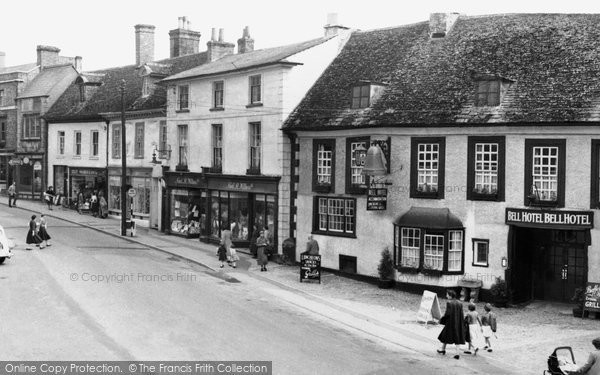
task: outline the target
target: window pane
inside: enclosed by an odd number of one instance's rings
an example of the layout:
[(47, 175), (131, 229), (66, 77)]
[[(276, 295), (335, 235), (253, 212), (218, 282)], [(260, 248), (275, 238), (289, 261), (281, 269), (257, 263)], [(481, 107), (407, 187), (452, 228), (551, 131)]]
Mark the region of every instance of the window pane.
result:
[(438, 270), (442, 270), (443, 268), (444, 239), (443, 235), (433, 235), (425, 234), (424, 261), (424, 267), (431, 269)]
[(418, 268), (420, 261), (420, 236), (421, 234), (420, 229), (410, 228), (402, 228), (401, 235), (401, 260), (400, 265), (403, 267)]
[(558, 183), (558, 147), (533, 147), (532, 174), (532, 184), (536, 187), (537, 191), (532, 191), (532, 193), (539, 193), (539, 199), (543, 201), (557, 201)]

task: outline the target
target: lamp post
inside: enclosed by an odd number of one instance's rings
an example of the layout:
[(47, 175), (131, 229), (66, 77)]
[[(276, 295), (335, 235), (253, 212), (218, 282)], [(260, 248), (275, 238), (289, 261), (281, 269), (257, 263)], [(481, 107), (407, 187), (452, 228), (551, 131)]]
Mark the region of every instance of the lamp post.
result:
[(127, 208), (127, 200), (126, 179), (127, 175), (126, 170), (127, 165), (126, 158), (127, 154), (126, 149), (126, 136), (125, 113), (125, 102), (124, 98), (125, 88), (125, 80), (122, 80), (120, 88), (121, 96), (121, 153), (122, 163), (121, 186), (121, 235), (126, 237), (126, 224), (127, 216), (126, 218)]

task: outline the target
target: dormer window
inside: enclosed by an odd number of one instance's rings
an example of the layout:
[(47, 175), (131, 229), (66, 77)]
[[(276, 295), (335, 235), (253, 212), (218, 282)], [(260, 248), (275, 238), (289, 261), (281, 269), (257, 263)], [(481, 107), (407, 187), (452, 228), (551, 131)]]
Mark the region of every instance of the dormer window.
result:
[(494, 75), (482, 74), (473, 76), (476, 86), (476, 90), (475, 105), (478, 107), (495, 107), (501, 104), (503, 97), (513, 81)]
[(377, 98), (383, 90), (384, 86), (380, 84), (375, 84), (371, 82), (362, 81), (353, 86), (352, 93), (352, 109), (367, 108), (371, 106), (371, 105)]

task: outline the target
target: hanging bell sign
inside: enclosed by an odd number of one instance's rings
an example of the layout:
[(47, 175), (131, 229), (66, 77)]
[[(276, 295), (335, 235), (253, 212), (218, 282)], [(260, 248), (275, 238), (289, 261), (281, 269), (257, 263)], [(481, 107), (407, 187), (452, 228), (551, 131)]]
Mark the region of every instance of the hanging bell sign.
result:
[[(366, 155), (365, 164), (362, 171), (363, 175), (374, 176), (383, 176), (389, 173), (389, 166), (388, 162), (389, 154), (389, 138), (388, 140), (378, 141), (372, 141), (371, 145), (367, 151)], [(388, 151), (386, 156), (384, 148)]]

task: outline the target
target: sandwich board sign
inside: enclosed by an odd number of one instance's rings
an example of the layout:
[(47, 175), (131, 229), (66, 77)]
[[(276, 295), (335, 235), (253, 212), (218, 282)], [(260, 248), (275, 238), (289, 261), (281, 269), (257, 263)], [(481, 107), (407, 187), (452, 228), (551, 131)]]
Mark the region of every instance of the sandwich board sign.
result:
[(437, 294), (430, 291), (424, 290), (420, 306), (417, 315), (417, 321), (422, 322), (426, 324), (434, 319), (438, 320), (441, 319), (441, 311)]

